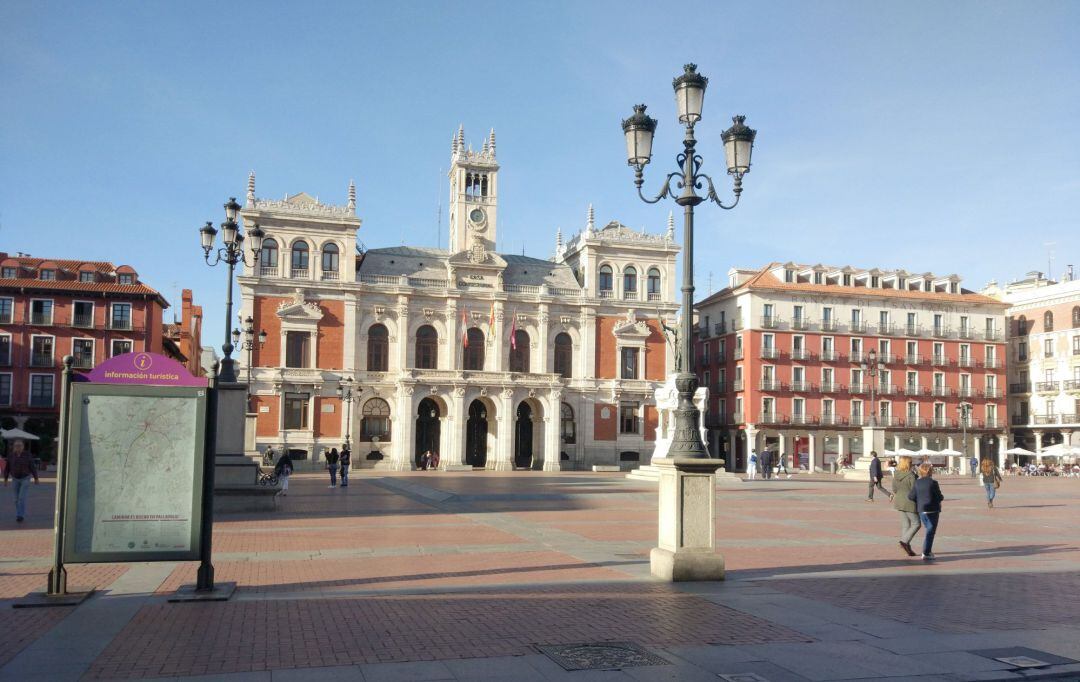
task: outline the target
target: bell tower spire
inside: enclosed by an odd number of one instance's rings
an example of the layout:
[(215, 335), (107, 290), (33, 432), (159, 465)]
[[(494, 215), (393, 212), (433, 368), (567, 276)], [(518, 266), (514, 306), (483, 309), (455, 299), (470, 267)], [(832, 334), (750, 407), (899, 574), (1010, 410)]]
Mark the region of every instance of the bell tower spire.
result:
[(449, 212), (449, 248), (451, 253), (489, 251), (494, 251), (496, 242), (498, 195), (498, 174), (499, 166), (495, 158), (495, 142), (493, 129), (483, 140), (480, 151), (474, 151), (466, 145), (463, 126), (459, 126), (452, 145), (452, 156), (448, 176), (450, 189)]

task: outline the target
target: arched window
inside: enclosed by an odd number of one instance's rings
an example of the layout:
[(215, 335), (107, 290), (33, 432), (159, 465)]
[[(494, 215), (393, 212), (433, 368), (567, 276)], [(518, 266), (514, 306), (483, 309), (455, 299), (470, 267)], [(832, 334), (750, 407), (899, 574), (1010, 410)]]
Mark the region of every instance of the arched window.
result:
[(416, 361), (415, 366), (419, 369), (437, 369), (438, 333), (431, 325), (424, 325), (419, 328), (416, 333)]
[(375, 397), (368, 400), (364, 405), (362, 411), (362, 439), (369, 442), (374, 436), (384, 440), (388, 438), (391, 432), (390, 415), (390, 407), (384, 399)]
[(1080, 327), (1080, 306), (1074, 306), (1072, 310), (1072, 327), (1076, 328)]
[(337, 245), (333, 243), (329, 243), (324, 245), (321, 258), (322, 273), (337, 273), (339, 269), (339, 250)]
[(647, 291), (649, 300), (659, 300), (661, 293), (661, 278), (660, 271), (655, 267), (649, 269), (647, 275)]
[(610, 265), (602, 265), (599, 271), (599, 278), (598, 287), (601, 292), (611, 292), (613, 289), (613, 271)]
[(560, 408), (560, 433), (564, 444), (576, 444), (576, 426), (572, 407), (568, 403), (562, 402)]
[(572, 378), (573, 374), (572, 370), (573, 344), (570, 335), (564, 332), (560, 332), (555, 338), (554, 343), (554, 373), (559, 374), (565, 378)]
[(509, 358), (509, 371), (528, 373), (530, 370), (530, 341), (528, 333), (523, 330), (515, 330), (511, 347)]
[(479, 329), (474, 327), (469, 329), (466, 334), (466, 346), (464, 350), (464, 370), (481, 371), (484, 369), (484, 344), (485, 340), (484, 333)]
[(301, 240), (293, 244), (291, 258), (291, 268), (293, 271), (302, 270), (306, 271), (309, 266), (309, 249), (308, 245), (305, 241)]
[(1028, 322), (1025, 315), (1021, 315), (1017, 320), (1017, 336), (1024, 336), (1028, 335)]
[(1043, 331), (1053, 331), (1054, 327), (1053, 314), (1051, 311), (1046, 311), (1044, 314), (1044, 327)]
[(388, 330), (383, 324), (375, 324), (369, 329), (367, 347), (367, 371), (373, 371), (384, 372), (388, 370)]
[(259, 259), (262, 268), (277, 268), (278, 264), (278, 245), (275, 239), (271, 238), (266, 238), (263, 242)]
[(628, 266), (624, 269), (623, 276), (623, 298), (632, 300), (637, 298), (637, 274), (636, 269), (632, 266)]

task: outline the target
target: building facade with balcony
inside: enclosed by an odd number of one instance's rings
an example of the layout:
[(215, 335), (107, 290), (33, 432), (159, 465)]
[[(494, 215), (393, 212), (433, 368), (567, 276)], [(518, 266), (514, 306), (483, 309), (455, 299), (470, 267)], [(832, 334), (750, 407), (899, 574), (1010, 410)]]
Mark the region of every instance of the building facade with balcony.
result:
[[(583, 230), (565, 243), (558, 232), (551, 259), (495, 253), (499, 181), (493, 132), (478, 152), (466, 147), (461, 130), (453, 138), (449, 185), (449, 249), (402, 246), (358, 250), (355, 188), (351, 185), (346, 205), (327, 205), (303, 193), (275, 201), (257, 198), (252, 174), (242, 215), (246, 224), (258, 223), (267, 234), (258, 263), (240, 276), (242, 316), (252, 315), (255, 329), (267, 332), (267, 342), (253, 350), (251, 364), (239, 376), (250, 377), (257, 447), (288, 448), (311, 468), (320, 468), (325, 452), (350, 438), (355, 466), (409, 469), (429, 450), (440, 454), (440, 465), (497, 469), (581, 469), (596, 464), (635, 467), (650, 457), (658, 419), (653, 395), (673, 364), (657, 315), (674, 325), (676, 247), (670, 225), (666, 233), (650, 234), (613, 222), (597, 228), (591, 206)], [(342, 401), (337, 390), (352, 380), (353, 399)]]
[(76, 370), (85, 371), (111, 356), (134, 351), (162, 352), (162, 311), (169, 305), (157, 291), (142, 282), (133, 267), (98, 261), (56, 260), (0, 253), (0, 414), (6, 426), (15, 425), (43, 438), (40, 444), (50, 454), (57, 431), (60, 378), (63, 356), (72, 354)]
[[(993, 298), (962, 289), (959, 277), (775, 262), (759, 270), (731, 269), (728, 287), (698, 303), (697, 373), (711, 395), (707, 420), (712, 448), (730, 461), (733, 470), (745, 470), (748, 448), (778, 447), (794, 468), (821, 469), (838, 459), (849, 462), (863, 454), (863, 428), (873, 424), (886, 429), (885, 447), (961, 451), (967, 439), (969, 455), (999, 456), (1007, 446), (1005, 304)], [(963, 419), (961, 405), (971, 405), (968, 417)]]
[(1073, 278), (1069, 271), (1060, 283), (1047, 279), (1036, 271), (1026, 278), (1003, 286), (992, 285), (983, 291), (1008, 303), (1009, 411), (1012, 435), (1016, 445), (1036, 453), (1036, 459), (1041, 461), (1043, 449), (1059, 443), (1080, 444), (1080, 281)]

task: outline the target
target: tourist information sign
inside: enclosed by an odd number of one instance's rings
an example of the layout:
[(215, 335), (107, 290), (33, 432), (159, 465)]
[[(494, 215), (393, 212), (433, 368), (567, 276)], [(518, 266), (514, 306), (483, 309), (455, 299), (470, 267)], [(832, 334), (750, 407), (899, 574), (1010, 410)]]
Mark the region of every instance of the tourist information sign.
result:
[(199, 559), (208, 381), (190, 375), (184, 367), (168, 357), (146, 353), (131, 353), (112, 358), (89, 373), (82, 382), (72, 382), (69, 408), (63, 550), (64, 561), (85, 563), (96, 562), (190, 560)]

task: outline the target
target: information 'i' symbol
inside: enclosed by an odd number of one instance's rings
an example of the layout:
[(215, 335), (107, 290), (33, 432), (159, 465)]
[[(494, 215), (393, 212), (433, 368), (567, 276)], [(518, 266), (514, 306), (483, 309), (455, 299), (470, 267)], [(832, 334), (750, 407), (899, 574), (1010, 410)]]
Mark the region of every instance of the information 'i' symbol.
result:
[(134, 359), (134, 363), (137, 369), (144, 371), (150, 368), (152, 360), (148, 354), (144, 353), (139, 353)]

